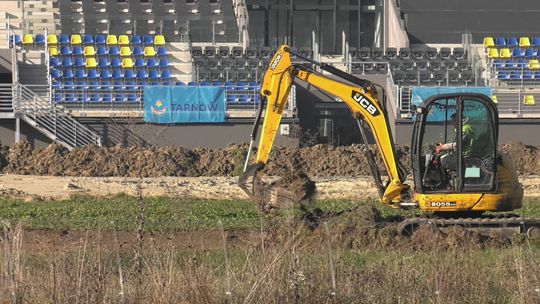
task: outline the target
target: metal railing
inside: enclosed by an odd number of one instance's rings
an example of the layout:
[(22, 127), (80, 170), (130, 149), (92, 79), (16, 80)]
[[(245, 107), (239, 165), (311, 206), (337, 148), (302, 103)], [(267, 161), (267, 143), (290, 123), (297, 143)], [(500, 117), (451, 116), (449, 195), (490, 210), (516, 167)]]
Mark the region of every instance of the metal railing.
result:
[(36, 93), (27, 86), (16, 83), (13, 87), (13, 112), (21, 114), (21, 118), (50, 138), (69, 149), (80, 146), (91, 144), (101, 146), (101, 138), (91, 130), (78, 122), (61, 106), (53, 104), (40, 93)]
[[(540, 118), (540, 104), (533, 104), (535, 105), (525, 103), (526, 96), (533, 96), (528, 99), (540, 102), (540, 87), (528, 86), (503, 86), (501, 87), (493, 87), (493, 95), (496, 99), (498, 111), (500, 116), (509, 118), (514, 117), (518, 118), (523, 117), (536, 118)], [(401, 86), (399, 89), (399, 95), (397, 100), (400, 113), (402, 118), (408, 118), (412, 117), (413, 111), (412, 107), (411, 92), (411, 86)]]

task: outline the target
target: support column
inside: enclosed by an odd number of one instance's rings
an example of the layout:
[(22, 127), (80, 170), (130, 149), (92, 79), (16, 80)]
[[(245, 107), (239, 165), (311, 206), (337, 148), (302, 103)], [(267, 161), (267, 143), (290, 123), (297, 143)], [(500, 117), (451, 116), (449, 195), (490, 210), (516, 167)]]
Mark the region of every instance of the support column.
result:
[(15, 143), (19, 143), (20, 141), (20, 118), (17, 117), (15, 120)]

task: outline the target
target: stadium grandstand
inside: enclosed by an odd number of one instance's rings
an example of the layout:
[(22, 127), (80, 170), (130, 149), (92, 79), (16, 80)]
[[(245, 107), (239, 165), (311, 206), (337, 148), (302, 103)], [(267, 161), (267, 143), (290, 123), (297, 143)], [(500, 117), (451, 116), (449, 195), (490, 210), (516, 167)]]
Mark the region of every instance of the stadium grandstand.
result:
[[(284, 43), (301, 56), (328, 63), (340, 69), (379, 84), (384, 90), (383, 96), (397, 143), (410, 143), (415, 104), (421, 102), (415, 92), (422, 88), (442, 93), (446, 90), (483, 91), (497, 103), (501, 120), (500, 142), (519, 140), (529, 144), (540, 144), (540, 137), (534, 135), (540, 123), (540, 29), (534, 26), (535, 15), (540, 9), (540, 3), (531, 0), (523, 1), (519, 9), (511, 2), (499, 3), (483, 0), (467, 3), (437, 0), (343, 0), (321, 1), (298, 0), (29, 0), (0, 1), (2, 25), (0, 36), (0, 141), (6, 144), (25, 139), (37, 147), (55, 141), (70, 149), (82, 145), (170, 145), (218, 147), (246, 141), (260, 100), (257, 89), (276, 47)], [(278, 144), (299, 145), (309, 143), (349, 144), (360, 140), (354, 132), (353, 122), (344, 104), (298, 81), (294, 85), (279, 133)], [(215, 106), (216, 114), (194, 113)], [(187, 110), (177, 116), (166, 111)], [(196, 100), (197, 106), (184, 103)], [(299, 58), (292, 58), (298, 63), (305, 63)]]

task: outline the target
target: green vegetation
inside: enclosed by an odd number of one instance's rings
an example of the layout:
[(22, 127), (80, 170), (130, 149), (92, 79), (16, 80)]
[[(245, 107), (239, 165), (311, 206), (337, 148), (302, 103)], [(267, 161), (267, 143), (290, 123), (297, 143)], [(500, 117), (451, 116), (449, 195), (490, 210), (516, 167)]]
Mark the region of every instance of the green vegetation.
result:
[[(137, 203), (134, 197), (120, 195), (108, 198), (99, 198), (80, 196), (76, 196), (68, 200), (54, 201), (24, 201), (4, 198), (0, 199), (0, 219), (10, 221), (22, 221), (25, 227), (33, 229), (84, 229), (98, 227), (105, 229), (133, 230), (136, 226)], [(217, 200), (183, 199), (160, 197), (158, 198), (144, 198), (145, 226), (146, 230), (176, 230), (187, 231), (220, 229), (220, 222), (225, 229), (237, 230), (242, 229), (250, 229), (259, 227), (262, 215), (252, 203), (246, 200)], [(304, 212), (311, 212), (315, 210), (330, 214), (338, 214), (353, 211), (357, 206), (366, 204), (374, 206), (379, 220), (388, 221), (422, 214), (418, 211), (404, 211), (390, 208), (375, 201), (358, 202), (347, 200), (324, 200), (310, 203), (293, 211), (299, 216)], [(531, 199), (524, 202), (523, 208), (514, 212), (519, 215), (540, 218), (540, 199)], [(277, 215), (278, 220), (288, 218), (288, 211), (279, 211)]]

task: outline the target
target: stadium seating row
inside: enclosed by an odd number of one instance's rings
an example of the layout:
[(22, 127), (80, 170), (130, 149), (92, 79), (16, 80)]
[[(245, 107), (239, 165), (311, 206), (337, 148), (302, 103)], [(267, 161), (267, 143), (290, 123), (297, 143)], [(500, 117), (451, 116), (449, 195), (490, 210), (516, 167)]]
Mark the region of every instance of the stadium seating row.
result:
[(166, 41), (164, 35), (142, 35), (144, 36), (136, 35), (129, 36), (127, 35), (97, 35), (93, 36), (89, 34), (79, 35), (81, 34), (73, 34), (70, 36), (61, 33), (58, 37), (56, 34), (50, 34), (46, 37), (42, 34), (36, 34), (35, 36), (31, 34), (25, 34), (21, 37), (20, 35), (13, 35), (11, 39), (15, 44), (30, 45), (35, 44), (62, 45), (118, 45), (122, 46), (135, 45), (165, 45)]
[(487, 36), (489, 37), (484, 37), (483, 41), (483, 45), (487, 48), (500, 47), (532, 47), (530, 46), (536, 47), (540, 47), (540, 37), (534, 37), (531, 39), (528, 37), (519, 37), (519, 39), (516, 37), (508, 37), (510, 38), (502, 37), (491, 37)]
[(540, 64), (538, 59), (526, 60), (521, 60), (515, 61), (511, 59), (507, 60), (496, 59), (492, 61), (492, 66), (497, 69), (516, 69), (514, 68), (523, 69), (528, 69), (535, 70), (540, 69)]
[(495, 48), (487, 48), (487, 55), (489, 59), (494, 59), (499, 58), (506, 59), (511, 58), (515, 59), (528, 58), (538, 58), (540, 55), (538, 49), (528, 48), (525, 49), (519, 48), (512, 49), (504, 47), (499, 49)]
[(112, 57), (110, 60), (106, 57), (95, 58), (91, 57), (83, 58), (85, 57), (65, 57), (61, 58), (57, 57), (50, 57), (49, 62), (50, 67), (57, 68), (63, 68), (80, 67), (106, 69), (111, 67), (114, 68), (144, 68), (148, 69), (159, 68), (166, 68), (170, 65), (167, 58), (159, 58), (151, 57), (146, 59), (140, 58), (135, 58), (135, 61), (131, 58)]
[(467, 58), (465, 50), (463, 48), (459, 47), (452, 49), (445, 47), (439, 49), (428, 47), (400, 48), (399, 53), (397, 48), (388, 48), (385, 50), (381, 48), (376, 48), (372, 49), (368, 47), (363, 47), (359, 49), (352, 48), (348, 51), (352, 59), (358, 59), (366, 61), (371, 60), (383, 60), (406, 59), (420, 60), (424, 59), (431, 60), (439, 59), (446, 60), (452, 59), (457, 60)]
[(161, 71), (155, 70), (151, 70), (147, 73), (143, 68), (136, 71), (129, 69), (124, 70), (118, 69), (101, 69), (100, 71), (93, 69), (81, 69), (83, 68), (75, 69), (66, 68), (62, 70), (54, 69), (50, 69), (50, 75), (52, 79), (62, 79), (66, 80), (77, 79), (87, 79), (89, 80), (94, 79), (105, 80), (109, 79), (126, 80), (134, 79), (143, 80), (159, 80), (157, 79), (166, 80), (171, 78), (170, 70), (166, 69), (162, 69)]
[(152, 46), (145, 46), (144, 48), (137, 46), (131, 48), (127, 46), (118, 47), (114, 46), (109, 47), (99, 46), (96, 48), (93, 46), (85, 46), (84, 48), (80, 46), (74, 46), (73, 48), (68, 45), (65, 45), (58, 48), (54, 46), (49, 48), (49, 56), (78, 56), (83, 55), (88, 57), (91, 56), (117, 56), (128, 57), (132, 56), (137, 57), (167, 56), (167, 49), (164, 47), (158, 47), (157, 49)]
[[(106, 82), (100, 83), (94, 82), (86, 83), (69, 81), (63, 83), (54, 81), (52, 85), (53, 91), (53, 101), (57, 103), (109, 103), (113, 102), (118, 103), (137, 103), (141, 102), (141, 95), (142, 85), (133, 82), (125, 83)], [(258, 103), (260, 99), (257, 93), (257, 89), (261, 84), (257, 82), (190, 82), (186, 84), (182, 82), (176, 82), (176, 86), (217, 86), (225, 88), (226, 100), (227, 104), (249, 104)], [(165, 82), (154, 82), (149, 85), (171, 85), (171, 83)]]
[(497, 78), (500, 80), (516, 80), (529, 79), (533, 79), (540, 80), (540, 72), (533, 72), (529, 70), (523, 70), (525, 71), (517, 70), (513, 70), (509, 71), (497, 71)]
[(453, 70), (430, 72), (432, 71), (405, 71), (397, 70), (392, 72), (393, 78), (395, 83), (403, 85), (413, 85), (417, 84), (426, 85), (440, 85), (444, 84), (448, 81), (449, 83), (454, 85), (461, 84), (468, 84), (474, 82), (474, 74), (470, 71), (465, 71), (461, 72)]
[[(274, 55), (274, 50), (268, 47), (254, 48), (256, 47), (248, 47), (244, 48), (240, 46), (235, 46), (231, 48), (227, 46), (220, 46), (216, 48), (215, 46), (205, 46), (204, 49), (200, 46), (193, 46), (191, 49), (191, 53), (193, 58), (221, 58), (225, 57), (236, 58), (242, 57), (247, 58), (270, 58)], [(291, 53), (299, 54), (304, 57), (309, 58), (313, 58), (313, 51), (309, 48), (300, 48), (290, 47)], [(296, 58), (296, 56), (292, 54), (291, 58)]]

